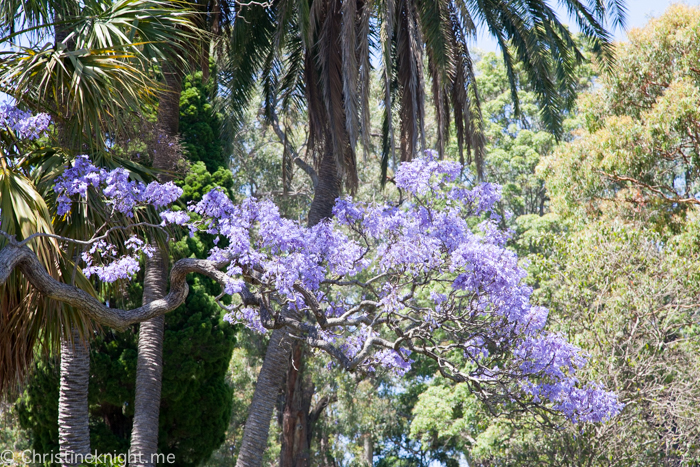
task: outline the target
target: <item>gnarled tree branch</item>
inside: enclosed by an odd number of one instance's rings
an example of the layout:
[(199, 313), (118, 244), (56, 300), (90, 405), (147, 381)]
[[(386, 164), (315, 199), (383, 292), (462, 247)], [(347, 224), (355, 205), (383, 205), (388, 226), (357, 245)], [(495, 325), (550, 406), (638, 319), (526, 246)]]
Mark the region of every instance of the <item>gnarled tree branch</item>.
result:
[(26, 246), (21, 246), (15, 242), (7, 245), (0, 251), (0, 284), (4, 283), (15, 268), (21, 271), (30, 283), (41, 293), (47, 297), (75, 307), (100, 324), (121, 330), (134, 323), (145, 321), (173, 310), (183, 303), (188, 293), (189, 289), (185, 279), (188, 273), (199, 273), (207, 276), (225, 285), (229, 280), (225, 273), (218, 269), (226, 264), (205, 260), (187, 258), (179, 260), (173, 265), (170, 275), (170, 290), (167, 296), (131, 310), (125, 310), (108, 307), (91, 295), (80, 289), (57, 280), (48, 273), (33, 251)]

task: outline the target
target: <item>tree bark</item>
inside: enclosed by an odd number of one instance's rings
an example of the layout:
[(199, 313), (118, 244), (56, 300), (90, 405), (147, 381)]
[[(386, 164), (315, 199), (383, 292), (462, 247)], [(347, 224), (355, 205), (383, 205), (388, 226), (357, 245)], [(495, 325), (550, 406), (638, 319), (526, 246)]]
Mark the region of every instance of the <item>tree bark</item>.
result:
[(258, 377), (248, 416), (245, 425), (236, 467), (262, 466), (263, 454), (266, 449), (271, 419), (280, 389), (281, 383), (284, 379), (287, 368), (291, 345), (291, 338), (285, 329), (277, 329), (272, 333), (263, 364)]
[(336, 200), (340, 195), (341, 183), (336, 160), (331, 148), (327, 148), (323, 157), (319, 168), (318, 179), (318, 184), (314, 193), (314, 198), (310, 207), (308, 217), (308, 225), (311, 227), (317, 224), (323, 219), (332, 217), (332, 210)]
[(374, 446), (373, 439), (371, 433), (366, 433), (363, 437), (363, 446), (362, 465), (365, 467), (373, 467), (373, 456)]
[[(140, 324), (136, 381), (134, 424), (131, 439), (131, 452), (135, 457), (135, 466), (152, 466), (158, 449), (159, 415), (162, 381), (164, 316), (162, 315)], [(163, 132), (163, 137), (170, 141), (175, 141), (179, 135), (180, 101), (182, 82), (182, 73), (170, 63), (163, 65), (163, 72), (165, 88), (159, 97), (157, 124), (157, 131)], [(168, 249), (163, 250), (155, 244), (155, 251), (152, 258), (146, 260), (143, 300), (144, 304), (163, 298), (166, 294), (168, 267)], [(154, 168), (166, 171), (175, 169), (178, 161), (175, 152), (170, 151), (156, 150), (154, 154), (153, 163)]]
[[(159, 415), (162, 379), (162, 361), (164, 322), (164, 314), (140, 324), (138, 350), (133, 429), (131, 437), (131, 445), (132, 465), (139, 466), (153, 466), (158, 447)], [(143, 303), (147, 303), (164, 297), (166, 289), (166, 277), (164, 273), (167, 269), (167, 259), (164, 253), (158, 248), (151, 258), (147, 259), (146, 263), (144, 284)]]
[(88, 403), (89, 361), (89, 351), (87, 343), (82, 340), (77, 330), (73, 330), (73, 343), (62, 339), (61, 346), (60, 385), (58, 415), (59, 437), (59, 448), (64, 460), (62, 464), (68, 466), (81, 464), (85, 457), (90, 451), (90, 441)]
[(288, 366), (282, 427), (282, 437), (279, 467), (309, 467), (311, 428), (310, 412), (311, 402), (315, 389), (310, 376), (305, 370), (304, 345), (299, 342), (294, 342), (290, 361)]

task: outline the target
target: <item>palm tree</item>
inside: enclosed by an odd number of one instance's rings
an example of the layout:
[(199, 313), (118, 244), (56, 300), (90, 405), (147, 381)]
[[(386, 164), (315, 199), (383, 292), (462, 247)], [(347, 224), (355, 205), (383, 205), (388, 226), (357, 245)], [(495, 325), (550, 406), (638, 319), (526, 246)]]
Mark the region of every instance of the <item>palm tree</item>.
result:
[[(398, 147), (401, 161), (409, 161), (422, 149), (426, 149), (424, 129), (426, 73), (430, 82), (438, 129), (436, 148), (441, 157), (450, 136), (450, 120), (453, 120), (461, 161), (473, 162), (481, 179), (484, 146), (479, 97), (468, 42), (482, 26), (499, 42), (511, 87), (514, 107), (518, 113), (517, 84), (521, 79), (532, 87), (541, 105), (543, 121), (555, 135), (560, 135), (563, 116), (573, 101), (576, 87), (575, 67), (585, 59), (574, 38), (546, 0), (300, 0), (272, 0), (268, 3), (248, 2), (237, 6), (230, 40), (230, 60), (223, 73), (233, 127), (239, 122), (259, 79), (262, 83), (266, 115), (272, 121), (278, 102), (284, 112), (306, 110), (309, 132), (308, 145), (319, 175), (308, 218), (310, 226), (331, 215), (334, 202), (344, 185), (352, 192), (357, 186), (356, 157), (358, 142), (366, 152), (370, 147), (369, 109), (370, 53), (374, 48), (381, 58), (384, 93), (384, 112), (382, 130), (382, 182)], [(257, 384), (238, 459), (237, 467), (259, 466), (266, 441), (274, 400), (262, 401), (263, 397), (277, 397), (282, 380), (271, 373), (278, 362), (288, 361), (288, 346), (270, 346)], [(613, 49), (606, 23), (624, 26), (625, 10), (622, 0), (562, 0), (564, 6), (605, 66), (611, 63)], [(517, 61), (523, 64), (524, 77), (514, 73)], [(274, 331), (272, 341), (285, 341), (278, 334), (285, 331)], [(400, 123), (396, 144), (394, 121)]]
[[(139, 330), (134, 421), (131, 437), (131, 451), (135, 456), (135, 466), (149, 466), (158, 446), (159, 414), (162, 381), (164, 317), (160, 316), (151, 320), (141, 323)], [(179, 53), (184, 44), (180, 44), (174, 50), (174, 60), (165, 60), (162, 65), (163, 89), (160, 93), (156, 126), (159, 136), (170, 142), (175, 143), (179, 135), (180, 97), (183, 78), (187, 69), (179, 59)], [(204, 37), (187, 50), (187, 57), (196, 58), (206, 78), (209, 73), (209, 53), (212, 39), (216, 39), (228, 24), (228, 3), (215, 0), (199, 1), (186, 2), (186, 6), (199, 13), (195, 17), (197, 25), (202, 29), (210, 32), (209, 36)], [(155, 245), (155, 255), (146, 261), (143, 300), (144, 304), (164, 297), (166, 292), (168, 268), (168, 258), (167, 247)], [(175, 168), (180, 155), (174, 152), (155, 151), (153, 166), (165, 174)]]
[[(163, 57), (157, 45), (174, 41), (181, 43), (199, 36), (193, 24), (190, 12), (160, 1), (125, 0), (114, 2), (76, 2), (68, 0), (57, 3), (7, 1), (0, 6), (1, 31), (6, 34), (2, 41), (7, 42), (24, 35), (37, 42), (54, 32), (54, 44), (36, 48), (20, 47), (14, 51), (3, 52), (4, 58), (0, 64), (0, 85), (20, 102), (33, 108), (50, 111), (56, 123), (58, 140), (70, 153), (103, 147), (110, 138), (114, 139), (131, 114), (136, 114), (145, 104), (152, 103), (158, 85), (149, 76), (150, 59)], [(89, 450), (89, 437), (87, 403), (87, 385), (89, 369), (85, 323), (79, 318), (69, 328), (61, 326), (59, 330), (62, 337), (61, 388), (59, 407), (60, 442), (62, 451), (85, 455)], [(25, 302), (25, 310), (4, 308), (2, 312), (16, 316), (30, 316)], [(29, 345), (18, 362), (25, 365), (32, 349)], [(13, 202), (10, 212), (17, 209)]]

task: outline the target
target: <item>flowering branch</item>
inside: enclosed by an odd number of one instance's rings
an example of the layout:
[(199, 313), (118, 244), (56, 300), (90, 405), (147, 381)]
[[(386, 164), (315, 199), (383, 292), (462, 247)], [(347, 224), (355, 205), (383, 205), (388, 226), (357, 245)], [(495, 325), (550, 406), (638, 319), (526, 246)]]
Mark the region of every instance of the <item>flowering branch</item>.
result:
[[(119, 230), (126, 230), (139, 227), (147, 227), (156, 228), (164, 232), (166, 236), (166, 241), (169, 241), (170, 238), (168, 233), (161, 224), (154, 224), (146, 222), (137, 223), (125, 226), (114, 226), (107, 230), (105, 234), (83, 241), (48, 233), (41, 232), (35, 233), (18, 243), (19, 246), (25, 246), (34, 239), (40, 237), (46, 237), (58, 240), (83, 246), (90, 246), (100, 241), (106, 240), (112, 232)], [(9, 236), (7, 233), (0, 230), (0, 234), (14, 241), (14, 237)]]
[[(428, 157), (400, 165), (394, 183), (409, 197), (397, 205), (360, 204), (350, 199), (337, 199), (333, 219), (309, 227), (282, 217), (273, 202), (248, 199), (236, 205), (221, 191), (214, 189), (184, 211), (162, 211), (163, 222), (216, 236), (208, 260), (182, 259), (173, 265), (168, 296), (133, 310), (110, 309), (83, 291), (52, 279), (28, 247), (11, 241), (0, 253), (0, 284), (17, 267), (42, 294), (76, 307), (100, 323), (119, 328), (163, 314), (179, 306), (187, 296), (186, 274), (193, 272), (204, 274), (222, 285), (224, 294), (240, 297), (240, 305), (220, 305), (228, 311), (226, 320), (244, 323), (259, 332), (285, 327), (292, 337), (326, 353), (345, 369), (371, 372), (383, 366), (403, 375), (411, 366), (411, 356), (421, 354), (435, 360), (442, 375), (457, 382), (466, 382), (481, 398), (495, 405), (560, 411), (574, 421), (605, 421), (622, 409), (615, 396), (595, 383), (581, 384), (575, 374), (586, 364), (587, 356), (561, 336), (545, 330), (548, 310), (530, 304), (532, 289), (523, 282), (526, 275), (514, 253), (504, 247), (510, 233), (500, 230), (493, 207), (500, 198), (500, 187), (488, 183), (469, 188), (456, 183), (463, 167)], [(180, 195), (176, 187), (154, 183), (147, 186), (130, 181), (124, 172), (99, 170), (84, 158), (55, 183), (64, 215), (70, 212), (72, 196), (84, 196), (89, 188), (101, 191), (105, 200), (127, 216), (140, 205), (167, 206)], [(92, 266), (93, 256), (84, 256), (88, 268), (107, 282), (135, 273), (139, 266), (135, 256), (123, 264), (117, 259), (110, 266)], [(95, 242), (89, 254), (100, 247), (109, 255), (112, 247)], [(139, 239), (131, 239), (135, 250), (148, 253)]]

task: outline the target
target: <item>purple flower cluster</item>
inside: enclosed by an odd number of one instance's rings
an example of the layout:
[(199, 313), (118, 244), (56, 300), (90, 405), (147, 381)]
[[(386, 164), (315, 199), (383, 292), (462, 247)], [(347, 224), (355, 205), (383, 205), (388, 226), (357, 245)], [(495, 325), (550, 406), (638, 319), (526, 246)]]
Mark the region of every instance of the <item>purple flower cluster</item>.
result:
[(266, 331), (261, 322), (258, 311), (249, 307), (245, 307), (232, 313), (229, 313), (224, 316), (224, 320), (232, 324), (240, 322), (244, 323), (248, 328), (263, 335)]
[(576, 377), (568, 377), (557, 380), (552, 383), (546, 383), (534, 384), (530, 382), (524, 385), (523, 391), (532, 396), (535, 402), (547, 400), (553, 402), (553, 409), (559, 411), (575, 423), (582, 422), (590, 422), (597, 423), (606, 421), (614, 417), (624, 408), (624, 404), (620, 403), (615, 394), (605, 390), (601, 384), (591, 383), (581, 385)]
[(432, 151), (427, 151), (425, 158), (417, 159), (411, 163), (402, 165), (398, 171), (395, 177), (396, 186), (409, 192), (415, 195), (424, 195), (429, 191), (438, 191), (445, 183), (454, 182), (460, 174), (462, 167), (459, 163), (446, 161), (437, 161)]
[[(85, 276), (89, 278), (93, 275), (97, 275), (102, 282), (111, 283), (121, 279), (128, 279), (133, 277), (140, 269), (139, 255), (142, 253), (150, 257), (154, 251), (153, 247), (147, 244), (142, 240), (134, 236), (126, 240), (124, 245), (126, 249), (132, 251), (131, 255), (117, 256), (117, 248), (113, 245), (107, 243), (103, 240), (96, 242), (91, 246), (90, 250), (82, 254), (82, 258), (86, 265), (82, 270)], [(100, 264), (95, 264), (96, 258)], [(106, 265), (104, 261), (110, 261)]]
[(2, 104), (0, 107), (0, 125), (10, 129), (16, 134), (18, 138), (26, 140), (34, 140), (40, 138), (47, 130), (51, 123), (51, 119), (49, 115), (45, 113), (41, 113), (33, 115), (29, 112), (21, 110), (14, 106), (7, 104)]
[(79, 156), (75, 159), (73, 167), (66, 169), (62, 175), (56, 179), (54, 189), (58, 196), (58, 214), (62, 216), (71, 212), (73, 200), (71, 196), (78, 195), (83, 198), (87, 197), (88, 189), (92, 187), (100, 191), (107, 204), (111, 204), (114, 210), (132, 218), (134, 209), (139, 205), (151, 205), (157, 207), (163, 207), (171, 204), (181, 196), (182, 190), (171, 182), (164, 183), (152, 182), (147, 185), (145, 183), (129, 179), (129, 172), (121, 167), (110, 171), (94, 166), (86, 156)]
[(311, 290), (318, 290), (321, 281), (329, 275), (351, 275), (360, 271), (365, 264), (361, 257), (364, 252), (360, 245), (330, 223), (324, 222), (309, 229), (297, 222), (282, 218), (276, 206), (272, 202), (249, 199), (236, 207), (221, 191), (213, 190), (204, 196), (200, 202), (191, 205), (189, 209), (203, 218), (198, 227), (210, 234), (226, 237), (229, 245), (224, 249), (216, 248), (212, 250), (210, 258), (218, 261), (235, 258), (238, 264), (263, 270), (262, 280), (274, 284), (274, 289), (291, 301), (295, 301), (297, 294), (292, 287), (298, 281)]
[[(587, 358), (563, 337), (544, 331), (548, 309), (530, 305), (531, 289), (523, 281), (527, 273), (519, 266), (517, 256), (504, 246), (509, 234), (499, 229), (491, 209), (500, 198), (500, 188), (489, 183), (466, 189), (457, 183), (461, 167), (429, 157), (402, 164), (396, 175), (396, 184), (411, 195), (401, 206), (359, 203), (347, 198), (337, 200), (333, 218), (310, 228), (281, 216), (277, 207), (269, 201), (248, 199), (236, 205), (221, 191), (214, 189), (187, 210), (162, 212), (163, 223), (178, 225), (226, 239), (210, 251), (210, 260), (228, 263), (225, 293), (234, 295), (243, 289), (243, 275), (256, 284), (257, 292), (274, 298), (273, 302), (294, 312), (305, 322), (306, 332), (311, 325), (315, 341), (322, 349), (332, 345), (347, 361), (371, 371), (380, 365), (401, 374), (411, 368), (410, 351), (439, 357), (446, 372), (462, 372), (463, 378), (512, 389), (509, 397), (520, 397), (536, 404), (547, 402), (575, 421), (604, 421), (622, 409), (615, 396), (596, 384), (582, 385), (575, 376)], [(139, 203), (165, 206), (179, 195), (178, 189), (164, 185), (147, 185), (129, 181), (124, 172), (99, 170), (82, 158), (55, 185), (69, 212), (71, 195), (85, 195), (92, 186), (119, 210), (130, 210)], [(142, 244), (134, 246), (135, 254), (99, 269), (88, 262), (88, 270), (107, 280), (133, 275), (136, 252), (147, 252)], [(255, 331), (266, 332), (256, 308), (232, 308), (226, 320), (244, 323)]]

